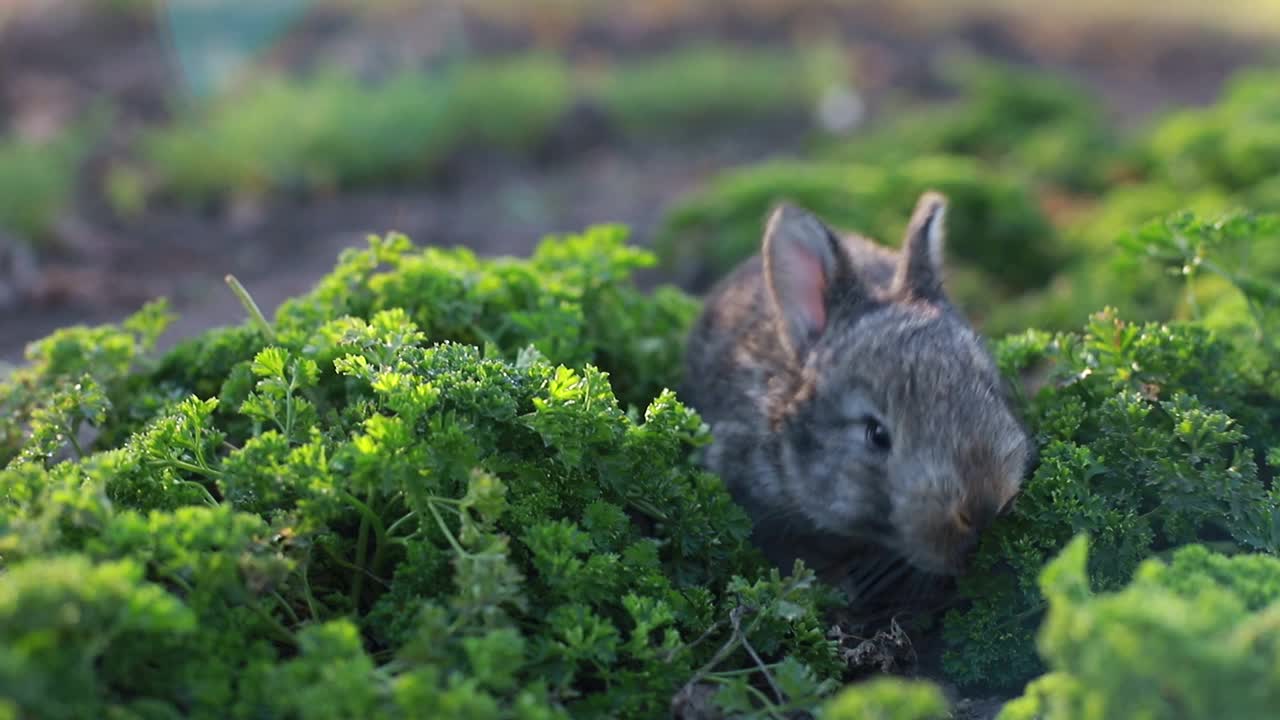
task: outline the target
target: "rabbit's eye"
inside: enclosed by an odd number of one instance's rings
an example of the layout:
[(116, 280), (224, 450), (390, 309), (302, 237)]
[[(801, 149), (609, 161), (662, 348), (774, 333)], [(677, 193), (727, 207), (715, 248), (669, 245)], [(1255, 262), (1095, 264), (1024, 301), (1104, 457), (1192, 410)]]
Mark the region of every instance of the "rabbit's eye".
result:
[(866, 441), (872, 447), (880, 451), (887, 451), (891, 449), (892, 445), (891, 437), (889, 431), (879, 422), (869, 417), (866, 421), (865, 432)]

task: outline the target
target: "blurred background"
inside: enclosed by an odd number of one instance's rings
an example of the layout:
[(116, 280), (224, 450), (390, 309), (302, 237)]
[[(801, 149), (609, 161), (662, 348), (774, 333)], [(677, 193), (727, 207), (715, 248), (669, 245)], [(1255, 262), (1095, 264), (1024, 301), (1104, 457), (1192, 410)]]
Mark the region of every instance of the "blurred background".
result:
[(1280, 0), (1024, 0), (464, 0), (272, 0), (0, 0), (0, 361), (18, 362), (25, 344), (64, 324), (116, 321), (152, 297), (167, 296), (181, 316), (168, 341), (244, 316), (222, 276), (235, 273), (268, 313), (284, 298), (306, 291), (345, 247), (364, 244), (366, 234), (404, 231), (418, 244), (467, 245), (480, 254), (527, 254), (542, 236), (611, 221), (630, 225), (632, 242), (654, 248), (660, 261), (643, 279), (699, 291), (757, 247), (767, 205), (787, 196), (835, 222), (895, 245), (917, 193), (934, 186), (953, 196), (951, 286), (963, 305), (989, 332), (1074, 325), (1105, 302), (1150, 317), (1176, 316), (1188, 300), (1109, 255), (1119, 238), (1145, 220), (1189, 206), (1211, 214), (1238, 206), (1280, 210), (1280, 73), (1275, 72)]

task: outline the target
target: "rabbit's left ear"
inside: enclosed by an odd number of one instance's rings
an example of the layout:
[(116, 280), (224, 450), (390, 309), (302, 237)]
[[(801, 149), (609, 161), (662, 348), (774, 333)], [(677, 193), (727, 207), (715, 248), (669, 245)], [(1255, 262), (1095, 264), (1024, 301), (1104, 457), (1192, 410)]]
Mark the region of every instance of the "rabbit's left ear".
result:
[(832, 231), (813, 214), (789, 203), (777, 205), (769, 217), (763, 244), (763, 259), (766, 281), (781, 324), (779, 328), (781, 339), (797, 359), (802, 358), (827, 328), (834, 287), (844, 296), (855, 296), (861, 291), (839, 242)]
[(918, 201), (907, 230), (902, 249), (902, 260), (895, 279), (895, 289), (901, 293), (928, 300), (943, 300), (945, 296), (942, 285), (945, 230), (944, 226), (947, 204), (946, 197), (937, 192), (929, 191), (922, 194)]

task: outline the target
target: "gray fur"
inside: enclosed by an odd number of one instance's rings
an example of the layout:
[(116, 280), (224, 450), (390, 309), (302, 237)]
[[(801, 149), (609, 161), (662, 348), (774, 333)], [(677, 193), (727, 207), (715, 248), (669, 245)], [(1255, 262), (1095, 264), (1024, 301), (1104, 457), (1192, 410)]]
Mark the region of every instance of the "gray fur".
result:
[[(794, 276), (780, 283), (777, 249), (750, 258), (712, 290), (689, 339), (683, 396), (709, 423), (714, 439), (704, 459), (755, 521), (755, 539), (767, 556), (786, 571), (798, 557), (830, 579), (891, 554), (928, 573), (958, 574), (981, 531), (1017, 492), (1029, 457), (1029, 440), (1006, 399), (1001, 377), (982, 340), (942, 292), (942, 226), (946, 202), (940, 194), (922, 195), (900, 254), (857, 235), (839, 236), (807, 211), (781, 205), (770, 216), (763, 247), (779, 246), (780, 238), (805, 239), (793, 247), (821, 247), (814, 242), (825, 232), (835, 257), (820, 264), (823, 275), (817, 280), (825, 310), (824, 320), (811, 339), (794, 348), (794, 292), (778, 292), (778, 286), (804, 287)], [(890, 431), (891, 447), (884, 450), (868, 440), (866, 418), (873, 418)]]

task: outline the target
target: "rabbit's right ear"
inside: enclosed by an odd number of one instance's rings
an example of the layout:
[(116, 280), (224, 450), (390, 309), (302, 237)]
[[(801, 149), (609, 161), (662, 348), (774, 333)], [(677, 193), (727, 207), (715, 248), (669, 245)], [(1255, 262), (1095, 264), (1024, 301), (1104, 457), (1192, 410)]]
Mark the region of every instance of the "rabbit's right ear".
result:
[(897, 272), (894, 285), (896, 290), (919, 298), (938, 301), (945, 298), (943, 287), (943, 265), (944, 225), (948, 202), (946, 197), (936, 191), (925, 191), (920, 197), (909, 223), (902, 251), (902, 262)]
[(766, 281), (781, 324), (782, 339), (797, 358), (803, 357), (826, 328), (833, 285), (851, 275), (849, 263), (834, 233), (814, 215), (791, 204), (782, 204), (775, 208), (769, 218), (764, 238), (763, 258)]

